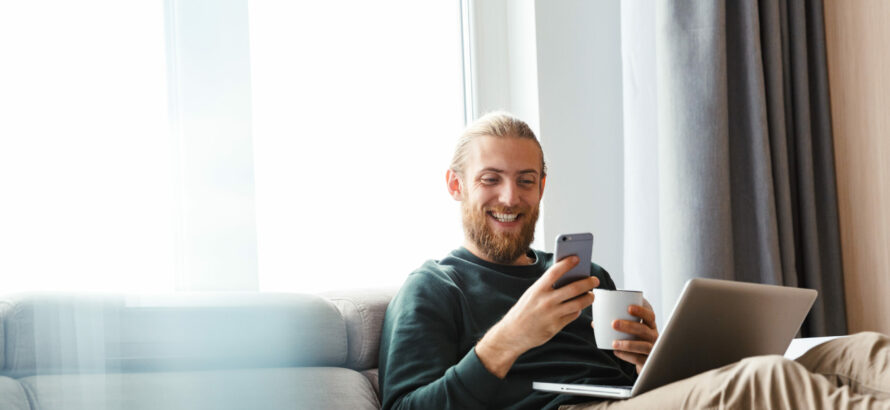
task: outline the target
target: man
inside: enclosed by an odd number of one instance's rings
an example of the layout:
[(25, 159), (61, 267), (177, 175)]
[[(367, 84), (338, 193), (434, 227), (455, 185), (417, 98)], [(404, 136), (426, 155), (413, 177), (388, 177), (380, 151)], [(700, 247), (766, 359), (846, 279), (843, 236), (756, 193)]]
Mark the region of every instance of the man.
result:
[[(596, 264), (591, 264), (591, 276), (556, 289), (551, 285), (578, 262), (576, 257), (554, 262), (552, 254), (530, 249), (546, 179), (546, 168), (540, 143), (525, 123), (505, 113), (492, 113), (472, 123), (462, 135), (446, 177), (448, 192), (461, 203), (465, 243), (440, 261), (428, 261), (409, 276), (387, 311), (381, 340), (379, 377), (384, 409), (556, 408), (561, 405), (591, 401), (585, 397), (538, 392), (531, 389), (532, 380), (566, 383), (632, 385), (658, 337), (654, 314), (650, 306), (631, 306), (628, 311), (641, 321), (616, 321), (612, 327), (639, 337), (638, 341), (615, 341), (614, 351), (597, 350), (591, 327), (592, 288), (616, 288), (608, 273)], [(786, 362), (766, 360), (745, 361), (715, 376), (709, 372), (677, 383), (682, 389), (667, 386), (633, 399), (611, 403), (636, 407), (690, 407), (756, 405), (751, 399), (766, 396), (746, 382), (767, 372), (798, 375), (794, 382), (810, 377), (791, 368), (785, 370)], [(735, 401), (724, 401), (717, 383), (739, 382)], [(867, 343), (887, 345), (886, 338)], [(884, 376), (889, 391), (890, 376)]]

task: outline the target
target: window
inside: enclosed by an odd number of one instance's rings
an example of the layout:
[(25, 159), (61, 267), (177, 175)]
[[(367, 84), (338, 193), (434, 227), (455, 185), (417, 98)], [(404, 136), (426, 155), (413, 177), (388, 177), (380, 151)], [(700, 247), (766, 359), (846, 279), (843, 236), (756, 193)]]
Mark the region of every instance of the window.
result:
[(396, 286), (426, 259), (439, 258), (462, 242), (459, 205), (447, 195), (444, 176), (457, 138), (464, 125), (459, 3), (402, 1), (333, 3), (253, 0), (249, 4), (258, 244), (259, 288), (265, 291), (319, 291), (351, 287)]
[(342, 288), (396, 286), (426, 259), (442, 257), (462, 240), (458, 203), (448, 198), (443, 175), (464, 120), (459, 2), (302, 2), (251, 0), (219, 3), (181, 0), (163, 2), (65, 1), (35, 0), (0, 4), (0, 161), (0, 277), (5, 291), (42, 290), (154, 292), (215, 289), (312, 292)]
[(163, 2), (73, 1), (0, 2), (0, 124), (0, 276), (4, 292), (24, 290), (171, 290), (174, 278), (172, 156), (168, 117)]

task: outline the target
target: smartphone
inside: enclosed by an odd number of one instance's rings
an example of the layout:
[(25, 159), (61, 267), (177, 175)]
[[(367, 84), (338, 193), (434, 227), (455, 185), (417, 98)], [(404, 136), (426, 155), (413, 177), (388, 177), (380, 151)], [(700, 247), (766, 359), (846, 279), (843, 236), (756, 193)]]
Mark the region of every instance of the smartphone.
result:
[(574, 281), (590, 276), (593, 239), (592, 233), (576, 233), (574, 234), (562, 234), (557, 237), (555, 243), (555, 260), (558, 261), (570, 256), (575, 255), (579, 257), (579, 263), (554, 283), (553, 287), (558, 288)]

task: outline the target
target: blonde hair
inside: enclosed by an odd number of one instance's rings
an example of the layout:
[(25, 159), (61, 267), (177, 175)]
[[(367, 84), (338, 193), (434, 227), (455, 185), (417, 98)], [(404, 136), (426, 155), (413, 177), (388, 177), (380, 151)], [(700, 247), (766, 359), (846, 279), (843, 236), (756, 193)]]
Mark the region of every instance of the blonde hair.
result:
[(449, 168), (459, 175), (463, 175), (463, 167), (469, 152), (470, 143), (476, 138), (484, 136), (491, 136), (501, 138), (511, 137), (512, 138), (529, 139), (535, 142), (541, 154), (541, 178), (546, 177), (546, 165), (540, 143), (528, 124), (509, 113), (502, 111), (496, 111), (485, 114), (469, 125), (460, 136)]

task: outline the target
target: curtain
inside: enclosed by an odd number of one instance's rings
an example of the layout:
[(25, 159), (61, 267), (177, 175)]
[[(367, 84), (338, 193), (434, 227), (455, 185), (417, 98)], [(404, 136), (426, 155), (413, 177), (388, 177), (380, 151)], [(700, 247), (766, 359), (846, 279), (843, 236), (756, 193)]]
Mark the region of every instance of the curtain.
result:
[[(659, 1), (653, 11), (632, 3), (622, 6), (623, 23), (653, 25), (651, 39), (640, 33), (623, 40), (625, 85), (626, 224), (625, 263), (629, 283), (639, 284), (657, 307), (663, 322), (687, 280), (696, 276), (817, 289), (819, 296), (801, 331), (803, 336), (846, 334), (846, 322), (821, 1), (745, 1)], [(646, 121), (656, 124), (653, 132), (627, 125)], [(641, 63), (654, 53), (654, 64), (647, 73), (640, 71)], [(647, 101), (643, 86), (654, 88)], [(650, 161), (630, 161), (649, 156)]]

